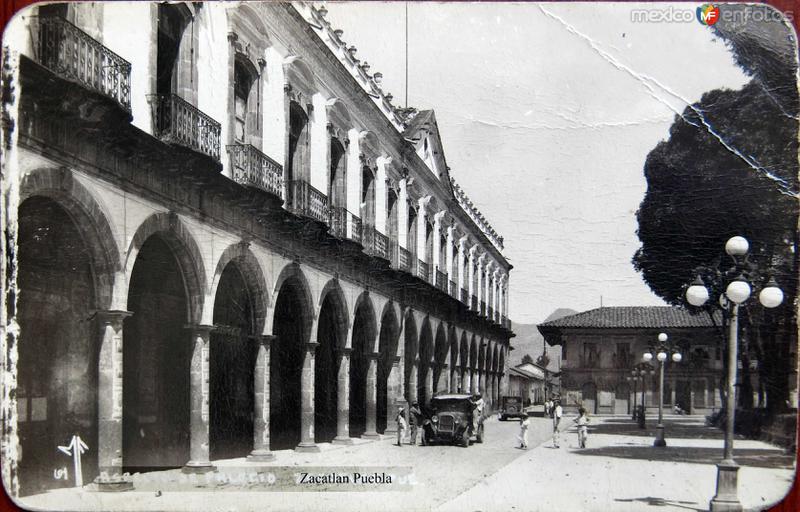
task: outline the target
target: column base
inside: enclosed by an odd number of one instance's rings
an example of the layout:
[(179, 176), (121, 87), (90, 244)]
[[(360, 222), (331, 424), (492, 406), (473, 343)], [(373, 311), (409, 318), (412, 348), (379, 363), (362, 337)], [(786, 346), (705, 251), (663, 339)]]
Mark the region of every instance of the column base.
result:
[(301, 443), (295, 447), (295, 452), (310, 453), (318, 453), (322, 450), (316, 444), (312, 442), (306, 443)]
[(216, 471), (217, 468), (208, 461), (189, 461), (183, 466), (182, 471), (183, 473), (200, 474)]
[(381, 435), (374, 431), (370, 432), (366, 432), (359, 436), (363, 439), (381, 439), (382, 437)]
[(270, 462), (275, 460), (276, 458), (275, 454), (268, 450), (253, 450), (246, 458), (246, 462)]
[(387, 427), (384, 432), (384, 435), (396, 435), (397, 431), (397, 429), (395, 425), (390, 426), (392, 427)]
[(133, 483), (129, 476), (125, 476), (116, 474), (112, 476), (102, 475), (95, 478), (94, 483), (98, 492), (120, 492), (132, 490), (134, 489)]
[(337, 445), (353, 445), (354, 443), (353, 439), (349, 437), (343, 437), (337, 436), (332, 440), (332, 444)]
[(666, 447), (667, 445), (665, 438), (664, 426), (659, 424), (656, 428), (656, 436), (653, 445), (655, 447)]
[(717, 485), (716, 494), (709, 504), (711, 512), (738, 512), (744, 510), (738, 498), (738, 474), (739, 466), (732, 460), (727, 460), (723, 459), (717, 466)]

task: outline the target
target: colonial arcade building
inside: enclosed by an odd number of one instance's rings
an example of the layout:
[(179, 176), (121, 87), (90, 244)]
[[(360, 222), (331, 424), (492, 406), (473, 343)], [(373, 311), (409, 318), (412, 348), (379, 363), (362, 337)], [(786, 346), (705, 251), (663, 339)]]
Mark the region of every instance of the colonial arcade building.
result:
[(350, 443), (354, 437), (377, 437), (391, 428), (398, 405), (446, 391), (482, 392), (491, 405), (506, 383), (505, 365), (511, 334), (508, 313), (509, 264), (503, 256), (503, 241), (450, 176), (434, 112), (397, 108), (375, 72), (325, 19), (325, 9), (306, 4), (250, 3), (107, 3), (58, 4), (29, 9), (14, 20), (5, 41), (16, 53), (15, 151), (7, 156), (18, 204), (15, 390), (16, 413), (7, 418), (21, 495), (63, 485), (53, 478), (56, 448), (78, 434), (90, 448), (84, 455), (85, 482), (97, 477), (98, 486), (119, 486), (115, 474), (172, 467), (198, 471), (213, 470), (215, 460), (242, 457), (252, 462), (271, 460), (278, 449), (317, 451), (319, 443)]

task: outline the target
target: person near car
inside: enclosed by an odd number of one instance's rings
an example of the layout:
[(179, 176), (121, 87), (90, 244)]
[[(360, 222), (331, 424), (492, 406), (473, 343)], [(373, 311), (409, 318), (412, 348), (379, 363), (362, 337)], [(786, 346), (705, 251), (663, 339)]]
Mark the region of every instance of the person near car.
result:
[(559, 448), (559, 426), (563, 413), (560, 400), (556, 399), (558, 400), (554, 400), (553, 417), (553, 445), (555, 448)]
[(410, 445), (416, 445), (416, 439), (419, 428), (422, 422), (422, 413), (419, 407), (419, 405), (416, 401), (412, 403), (410, 411), (409, 419), (410, 427)]
[(520, 433), (518, 437), (520, 444), (519, 448), (527, 450), (528, 448), (528, 432), (530, 424), (529, 416), (525, 415), (520, 421)]
[(397, 426), (397, 446), (402, 446), (403, 441), (406, 435), (407, 426), (405, 416), (405, 411), (403, 407), (400, 407), (397, 415), (395, 419)]
[(474, 428), (478, 428), (483, 421), (484, 410), (485, 406), (485, 402), (482, 397), (480, 393), (476, 393), (473, 398), (474, 405), (473, 414), (473, 422)]

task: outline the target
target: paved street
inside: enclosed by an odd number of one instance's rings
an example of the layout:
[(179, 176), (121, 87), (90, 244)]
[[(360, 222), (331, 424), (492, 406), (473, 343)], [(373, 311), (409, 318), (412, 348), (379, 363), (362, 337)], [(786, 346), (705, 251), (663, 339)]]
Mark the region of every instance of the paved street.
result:
[[(550, 419), (531, 418), (530, 450), (515, 449), (518, 423), (488, 420), (486, 442), (467, 449), (455, 446), (397, 447), (388, 439), (360, 443), (346, 447), (323, 445), (321, 454), (279, 453), (276, 462), (262, 465), (261, 470), (293, 467), (300, 472), (302, 467), (347, 469), (379, 466), (410, 467), (414, 482), (408, 487), (374, 486), (362, 491), (319, 492), (337, 488), (336, 484), (301, 488), (311, 492), (297, 492), (297, 486), (271, 486), (269, 492), (258, 492), (258, 485), (243, 493), (242, 485), (228, 484), (214, 488), (225, 492), (203, 492), (203, 487), (178, 492), (169, 490), (182, 475), (177, 470), (136, 476), (137, 491), (117, 494), (63, 489), (25, 499), (25, 505), (60, 510), (262, 510), (268, 502), (269, 510), (352, 510), (355, 499), (364, 510), (427, 510), (456, 511), (523, 510), (640, 510), (654, 504), (666, 510), (704, 510), (714, 490), (715, 470), (713, 463), (721, 452), (722, 442), (720, 432), (703, 426), (701, 418), (676, 417), (668, 422), (668, 448), (657, 450), (651, 447), (652, 430), (640, 430), (626, 417), (594, 418), (588, 449), (578, 450), (573, 427), (562, 435), (561, 449), (555, 450), (550, 442)], [(792, 457), (783, 455), (782, 451), (756, 441), (737, 440), (736, 458), (741, 462), (740, 485), (744, 505), (758, 508), (778, 499), (785, 492), (792, 475)], [(245, 463), (240, 459), (217, 462), (221, 474), (237, 472)], [(568, 417), (565, 426), (572, 427)]]

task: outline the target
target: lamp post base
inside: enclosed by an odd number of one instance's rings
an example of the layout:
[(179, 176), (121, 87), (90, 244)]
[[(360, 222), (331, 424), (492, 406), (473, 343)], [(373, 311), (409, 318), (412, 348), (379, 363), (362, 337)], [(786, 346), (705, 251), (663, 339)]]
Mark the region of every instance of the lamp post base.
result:
[(742, 511), (743, 508), (738, 498), (738, 473), (739, 467), (733, 460), (723, 459), (717, 466), (718, 471), (717, 476), (717, 485), (716, 494), (710, 503), (710, 512), (735, 512)]
[(667, 444), (665, 438), (665, 428), (663, 424), (658, 424), (656, 428), (656, 436), (654, 441), (653, 446), (658, 447), (666, 447)]

